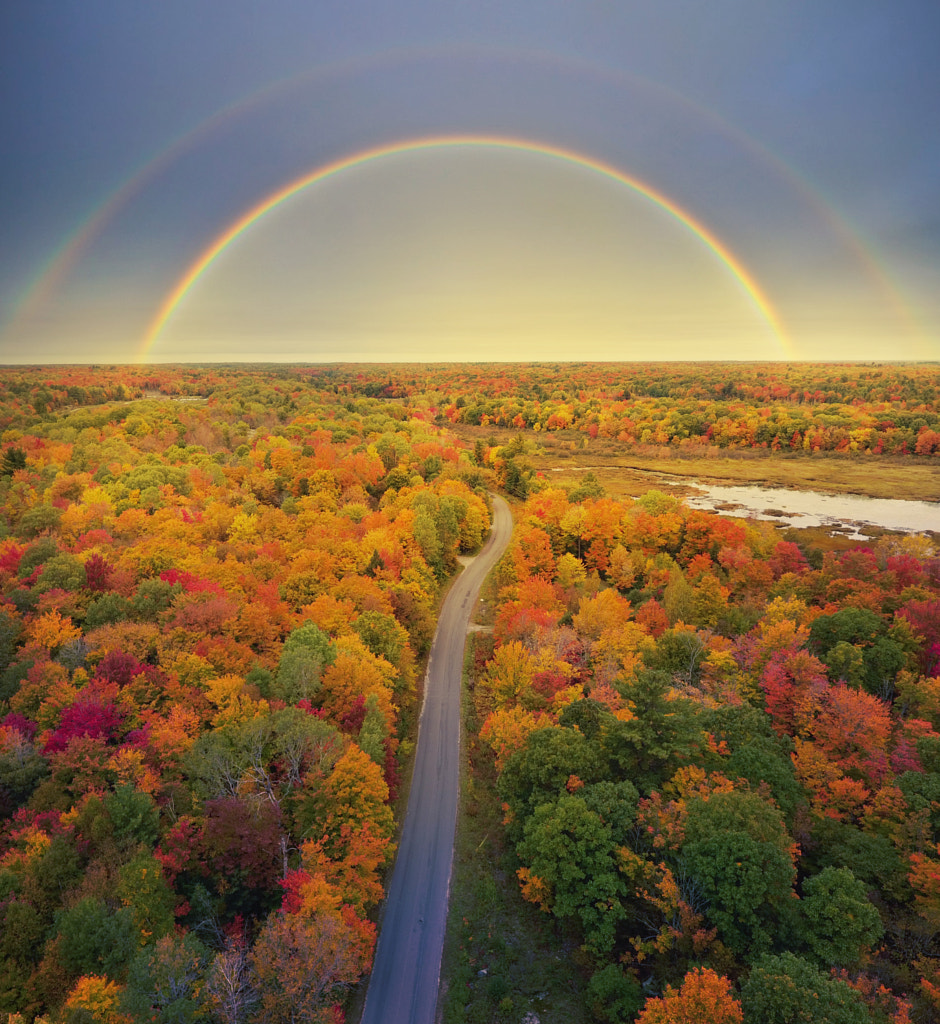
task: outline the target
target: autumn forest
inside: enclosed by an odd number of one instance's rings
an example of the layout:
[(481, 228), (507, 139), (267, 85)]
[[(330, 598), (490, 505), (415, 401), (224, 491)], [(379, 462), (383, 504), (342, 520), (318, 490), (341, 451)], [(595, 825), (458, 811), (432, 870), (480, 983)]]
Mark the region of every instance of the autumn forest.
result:
[[(751, 466), (812, 466), (817, 479), (849, 469), (924, 477), (940, 464), (940, 384), (936, 364), (761, 364), (401, 365), (4, 368), (0, 386), (0, 1016), (11, 1024), (355, 1022), (372, 960), (381, 906), (407, 796), (426, 662), (446, 586), (489, 533), (492, 492), (512, 501), (514, 538), (487, 584), (466, 649), (463, 823), (488, 814), (476, 860), (523, 931), (486, 932), (466, 912), (452, 920), (441, 1005), (446, 1024), (560, 1020), (540, 986), (538, 954), (560, 960), (585, 1022), (914, 1024), (940, 1020), (940, 510), (934, 534), (878, 531), (858, 542), (690, 508), (667, 482), (612, 489), (590, 472), (553, 482), (545, 451), (593, 449), (670, 463), (732, 455)], [(551, 954), (506, 943), (539, 927)]]

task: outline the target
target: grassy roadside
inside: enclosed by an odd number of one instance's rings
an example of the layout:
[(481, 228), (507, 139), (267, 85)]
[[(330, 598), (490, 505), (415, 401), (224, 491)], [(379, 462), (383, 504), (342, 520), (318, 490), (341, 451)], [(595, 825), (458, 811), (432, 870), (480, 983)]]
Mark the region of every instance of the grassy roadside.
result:
[(468, 639), (464, 678), (461, 789), (447, 931), (443, 957), (438, 1022), (444, 1024), (587, 1024), (591, 1019), (584, 1005), (584, 973), (577, 963), (577, 938), (555, 927), (553, 919), (522, 899), (516, 882), (512, 853), (503, 846), (502, 811), (494, 786), (496, 774), (488, 751), (480, 746), (479, 731), (467, 668), (473, 664), (476, 646), (485, 642), (485, 634), (472, 633)]

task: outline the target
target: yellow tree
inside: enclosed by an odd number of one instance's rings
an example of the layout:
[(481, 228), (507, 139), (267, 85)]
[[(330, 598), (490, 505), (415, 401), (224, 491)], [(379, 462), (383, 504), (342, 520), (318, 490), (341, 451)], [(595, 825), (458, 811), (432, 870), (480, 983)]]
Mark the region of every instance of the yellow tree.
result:
[(26, 631), (30, 642), (54, 652), (66, 643), (81, 636), (81, 630), (73, 624), (70, 618), (61, 616), (58, 610), (53, 609), (35, 619)]
[(632, 616), (632, 605), (614, 589), (601, 590), (595, 597), (586, 597), (581, 600), (578, 611), (573, 618), (573, 624), (578, 633), (596, 641), (605, 631), (621, 629)]
[(552, 717), (542, 712), (530, 712), (518, 706), (498, 709), (488, 716), (480, 732), (480, 738), (494, 750), (496, 769), (501, 771), (509, 757), (515, 752), (523, 748), (529, 735), (536, 730), (554, 724)]
[(78, 1019), (90, 1021), (96, 1024), (131, 1024), (132, 1018), (120, 1011), (122, 987), (104, 976), (89, 975), (79, 978), (68, 995), (63, 1008), (69, 1020), (73, 1015)]
[(504, 708), (530, 704), (533, 678), (536, 669), (533, 656), (522, 643), (515, 641), (498, 647), (477, 684), (477, 697), (481, 704), (488, 709)]
[(267, 1024), (311, 1024), (324, 1020), (323, 1013), (345, 988), (356, 983), (371, 966), (376, 927), (342, 911), (337, 914), (320, 914), (313, 918), (275, 913), (269, 916), (253, 948), (250, 959), (257, 985), (261, 1019)]
[(679, 990), (667, 985), (664, 996), (649, 998), (637, 1020), (637, 1024), (713, 1024), (743, 1024), (743, 1013), (741, 1003), (734, 997), (730, 981), (708, 968), (695, 968), (686, 975)]
[(336, 762), (332, 772), (323, 784), (323, 834), (327, 837), (326, 846), (330, 855), (340, 840), (342, 826), (347, 825), (357, 828), (369, 827), (373, 834), (388, 844), (394, 831), (394, 821), (391, 809), (387, 804), (388, 788), (380, 767), (355, 744), (351, 744)]

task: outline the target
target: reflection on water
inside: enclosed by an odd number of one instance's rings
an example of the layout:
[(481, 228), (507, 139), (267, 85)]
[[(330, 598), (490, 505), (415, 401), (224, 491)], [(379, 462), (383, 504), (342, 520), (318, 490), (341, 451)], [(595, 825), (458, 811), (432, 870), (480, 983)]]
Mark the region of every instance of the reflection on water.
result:
[[(650, 476), (657, 480), (693, 488), (700, 493), (683, 495), (682, 501), (692, 508), (717, 511), (724, 515), (769, 520), (784, 526), (803, 528), (821, 526), (842, 533), (852, 539), (867, 539), (864, 528), (872, 527), (907, 533), (940, 532), (940, 502), (874, 498), (848, 494), (829, 494), (816, 491), (740, 485), (725, 485), (706, 483), (694, 478), (635, 469), (632, 471)], [(566, 466), (553, 468), (552, 472), (602, 471), (605, 467)]]
[(763, 519), (794, 527), (824, 526), (843, 531), (853, 539), (866, 539), (865, 528), (875, 526), (896, 531), (915, 533), (929, 531), (940, 532), (940, 503), (894, 499), (871, 498), (863, 496), (747, 486), (714, 485), (683, 478), (684, 483), (703, 493), (685, 496), (683, 500), (689, 507), (719, 511), (725, 515)]

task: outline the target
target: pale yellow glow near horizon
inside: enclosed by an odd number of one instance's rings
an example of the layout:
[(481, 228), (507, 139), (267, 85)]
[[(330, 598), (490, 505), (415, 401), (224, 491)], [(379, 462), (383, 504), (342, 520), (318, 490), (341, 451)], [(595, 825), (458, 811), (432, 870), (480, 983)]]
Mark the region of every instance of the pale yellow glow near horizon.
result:
[[(940, 357), (940, 325), (935, 306), (921, 301), (903, 321), (884, 306), (883, 295), (827, 265), (765, 264), (746, 283), (699, 237), (645, 195), (578, 162), (509, 145), (497, 150), (475, 146), (426, 148), (341, 164), (340, 172), (288, 196), (226, 242), (188, 283), (184, 293), (141, 354), (142, 325), (154, 321), (154, 285), (131, 263), (101, 267), (69, 292), (68, 301), (0, 335), (0, 363), (261, 362), (363, 362), (661, 360), (937, 361)], [(784, 323), (789, 352), (783, 355), (769, 318), (751, 301), (757, 284)]]
[(645, 198), (610, 180), (527, 153), (443, 152), (405, 154), (377, 165), (356, 167), (273, 210), (204, 272), (150, 353), (154, 360), (242, 359), (301, 360), (445, 360), (781, 358), (778, 340), (726, 266), (694, 235)]

